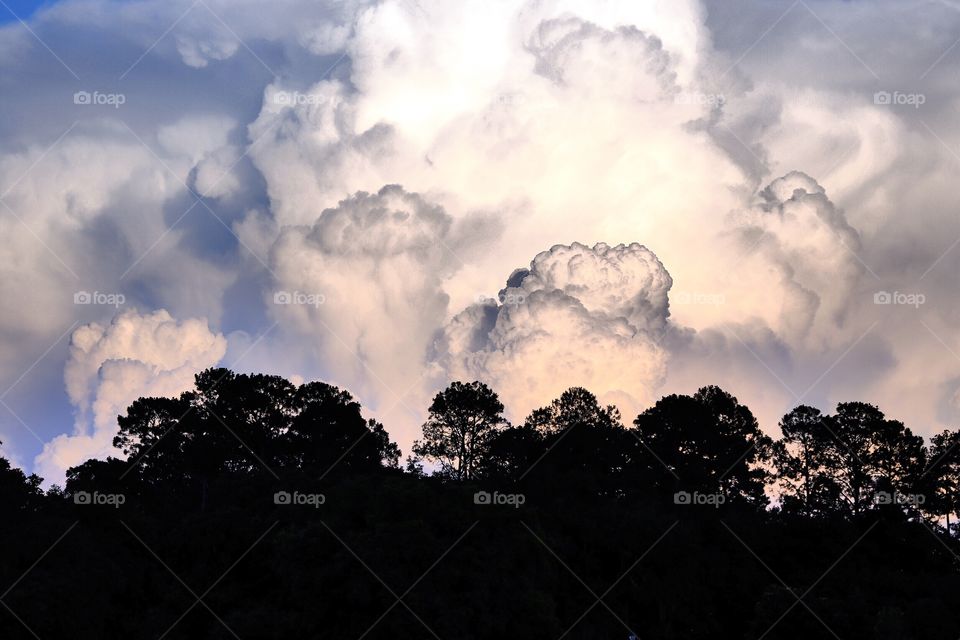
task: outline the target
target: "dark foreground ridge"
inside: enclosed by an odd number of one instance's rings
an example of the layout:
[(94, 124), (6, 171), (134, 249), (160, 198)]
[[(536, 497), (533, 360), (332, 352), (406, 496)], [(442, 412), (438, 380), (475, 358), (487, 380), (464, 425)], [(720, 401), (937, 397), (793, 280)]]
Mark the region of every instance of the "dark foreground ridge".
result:
[(211, 369), (196, 376), (196, 389), (177, 398), (141, 398), (120, 417), (117, 444), (128, 459), (91, 460), (69, 471), (66, 487), (42, 492), (39, 477), (27, 477), (0, 458), (0, 639), (321, 638), (356, 639), (589, 638), (900, 639), (955, 638), (960, 628), (960, 550), (953, 527), (960, 495), (960, 434), (945, 431), (928, 444), (869, 404), (841, 403), (832, 416), (801, 406), (784, 417), (778, 442), (763, 435), (749, 409), (715, 386), (688, 396), (667, 396), (624, 427), (615, 408), (601, 406), (589, 391), (573, 388), (517, 426), (507, 424), (497, 395), (482, 383), (454, 383), (436, 396), (414, 453), (401, 469), (399, 449), (348, 393), (320, 382), (295, 386), (281, 378)]

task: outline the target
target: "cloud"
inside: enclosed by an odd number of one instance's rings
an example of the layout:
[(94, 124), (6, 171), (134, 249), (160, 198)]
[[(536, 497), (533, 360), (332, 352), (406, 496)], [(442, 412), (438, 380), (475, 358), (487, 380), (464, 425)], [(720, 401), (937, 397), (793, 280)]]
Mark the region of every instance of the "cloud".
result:
[(269, 255), (274, 287), (269, 300), (272, 315), (314, 352), (327, 374), (376, 403), (399, 403), (424, 374), (428, 346), (447, 314), (448, 297), (443, 284), (458, 269), (463, 258), (476, 248), (480, 238), (489, 242), (496, 238), (498, 227), (493, 219), (480, 215), (456, 222), (443, 208), (399, 186), (386, 186), (374, 194), (360, 192), (321, 213), (310, 226), (284, 226)]
[(559, 290), (571, 297), (577, 298), (589, 312), (625, 318), (638, 328), (653, 331), (663, 329), (668, 315), (668, 292), (672, 284), (672, 279), (658, 259), (651, 251), (636, 243), (612, 247), (600, 242), (591, 249), (578, 243), (568, 246), (556, 246), (536, 256), (529, 270), (520, 270), (511, 275), (507, 289), (516, 288), (529, 295), (537, 291)]
[[(727, 217), (729, 246), (718, 235), (717, 246), (741, 247), (745, 252), (734, 271), (721, 272), (708, 293), (672, 292), (673, 279), (656, 255), (642, 245), (558, 245), (536, 256), (528, 269), (515, 269), (496, 300), (486, 300), (465, 309), (446, 325), (436, 358), (448, 378), (485, 380), (499, 390), (516, 418), (572, 385), (587, 386), (631, 416), (665, 392), (690, 392), (712, 379), (750, 400), (769, 428), (786, 409), (802, 399), (811, 402), (831, 396), (816, 388), (831, 357), (835, 366), (842, 365), (838, 353), (849, 359), (840, 369), (861, 364), (871, 372), (859, 375), (863, 385), (835, 384), (834, 388), (862, 391), (882, 378), (894, 363), (886, 343), (856, 333), (862, 328), (847, 317), (862, 312), (866, 298), (858, 295), (865, 272), (855, 253), (861, 250), (860, 236), (815, 180), (798, 171), (775, 179), (757, 194), (757, 202)], [(716, 308), (713, 323), (702, 320), (710, 314), (698, 313), (702, 325), (694, 329), (671, 317), (673, 308), (688, 309)]]
[(222, 335), (211, 332), (203, 319), (174, 320), (164, 309), (145, 315), (130, 310), (119, 313), (107, 327), (94, 323), (80, 327), (72, 334), (70, 354), (64, 374), (67, 393), (76, 410), (76, 422), (73, 434), (58, 436), (47, 443), (35, 461), (35, 465), (48, 482), (62, 482), (66, 469), (90, 458), (119, 454), (111, 445), (117, 430), (116, 419), (137, 397), (166, 397), (175, 396), (191, 387), (195, 372), (217, 364), (226, 352), (226, 341)]
[(858, 257), (862, 249), (859, 233), (849, 225), (843, 212), (830, 201), (823, 188), (812, 178), (796, 170), (774, 180), (760, 192), (761, 203), (733, 216), (741, 243), (751, 254), (739, 268), (740, 272), (763, 272), (772, 270), (775, 280), (762, 287), (769, 322), (785, 338), (799, 347), (817, 324), (820, 340), (831, 340), (842, 326), (852, 302), (853, 294), (865, 270)]
[(516, 419), (572, 386), (585, 386), (608, 400), (616, 399), (623, 409), (630, 412), (653, 400), (666, 375), (667, 355), (660, 342), (669, 316), (667, 295), (673, 280), (654, 254), (639, 244), (611, 246), (600, 243), (591, 248), (578, 243), (567, 246), (559, 245), (537, 255), (528, 268), (513, 272), (497, 299), (473, 305), (453, 318), (445, 329), (437, 358), (452, 379), (479, 379), (492, 385), (501, 395)]
[(391, 0), (362, 11), (349, 44), (349, 77), (330, 77), (302, 88), (282, 79), (270, 85), (250, 136), (260, 140), (250, 155), (266, 179), (272, 213), (281, 224), (309, 224), (316, 208), (332, 207), (350, 193), (375, 190), (391, 182), (430, 197), (456, 218), (476, 209), (498, 211), (511, 222), (499, 248), (467, 266), (450, 295), (456, 308), (468, 303), (480, 291), (494, 288), (503, 263), (516, 264), (529, 259), (531, 249), (562, 243), (640, 238), (673, 264), (681, 277), (694, 279), (707, 270), (680, 259), (681, 252), (702, 246), (709, 231), (722, 229), (724, 213), (742, 204), (736, 190), (744, 188), (745, 174), (696, 122), (708, 119), (716, 108), (696, 74), (706, 42), (696, 2), (663, 2), (641, 7), (620, 3), (520, 2), (489, 4), (421, 2), (422, 12)]
[[(0, 195), (17, 217), (0, 206), (0, 356), (10, 404), (46, 439), (58, 434), (69, 416), (47, 416), (47, 401), (71, 355), (59, 337), (75, 323), (107, 325), (116, 308), (72, 304), (76, 290), (123, 293), (130, 308), (167, 310), (176, 318), (208, 317), (212, 331), (229, 335), (231, 355), (286, 374), (330, 378), (354, 389), (365, 403), (387, 407), (419, 383), (400, 404), (422, 410), (424, 397), (455, 371), (514, 379), (520, 352), (533, 363), (568, 357), (572, 376), (640, 398), (711, 381), (730, 386), (747, 404), (761, 403), (768, 429), (793, 398), (820, 378), (812, 396), (820, 403), (851, 396), (880, 403), (924, 432), (960, 418), (953, 396), (960, 371), (954, 274), (960, 269), (960, 223), (952, 207), (958, 146), (952, 45), (960, 28), (960, 12), (943, 3), (916, 13), (891, 0), (862, 4), (814, 1), (793, 10), (746, 0), (707, 4), (691, 0), (332, 1), (292, 0), (276, 12), (253, 0), (170, 1), (65, 0), (36, 13), (29, 26), (72, 71), (68, 71), (18, 22), (0, 27), (3, 120), (0, 124)], [(473, 304), (538, 250), (566, 246), (522, 280), (525, 305)], [(635, 241), (649, 247), (670, 270), (669, 293), (639, 258), (578, 248)], [(625, 382), (571, 353), (563, 340), (601, 345)], [(73, 104), (73, 93), (116, 88), (127, 98), (121, 109)], [(924, 293), (928, 302), (920, 310), (872, 304), (876, 290)], [(320, 307), (272, 304), (275, 289), (324, 294)], [(19, 424), (9, 415), (0, 429), (21, 460), (33, 457)], [(435, 368), (426, 355), (440, 330), (459, 359)], [(921, 107), (875, 103), (877, 90), (924, 95)], [(412, 409), (387, 425), (402, 437), (415, 432), (422, 416)], [(102, 383), (106, 394), (123, 367), (108, 365)], [(524, 385), (511, 387), (520, 404), (529, 403)], [(123, 374), (151, 385), (136, 366)], [(610, 349), (638, 357), (622, 363)]]
[[(163, 196), (167, 184), (155, 169), (147, 151), (117, 140), (116, 131), (102, 130), (95, 141), (91, 132), (75, 131), (52, 148), (47, 144), (32, 143), (27, 149), (0, 154), (0, 182), (3, 186), (0, 225), (0, 234), (5, 239), (0, 248), (4, 277), (0, 279), (0, 361), (0, 376), (10, 384), (25, 372), (36, 358), (55, 343), (58, 336), (68, 331), (78, 313), (89, 313), (93, 307), (78, 308), (73, 302), (74, 293), (81, 290), (115, 291), (111, 266), (123, 260), (122, 240), (110, 248), (101, 245), (91, 229), (104, 225), (104, 219), (122, 202), (134, 210)], [(136, 193), (127, 189), (131, 182), (140, 183)], [(153, 225), (141, 223), (142, 232)]]

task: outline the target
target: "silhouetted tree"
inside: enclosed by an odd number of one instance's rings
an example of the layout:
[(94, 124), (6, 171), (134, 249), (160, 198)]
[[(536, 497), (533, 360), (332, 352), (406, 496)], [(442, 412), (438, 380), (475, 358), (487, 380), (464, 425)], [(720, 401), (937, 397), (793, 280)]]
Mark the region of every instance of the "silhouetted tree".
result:
[(916, 436), (899, 421), (890, 420), (875, 406), (861, 402), (839, 403), (835, 415), (823, 416), (810, 407), (799, 407), (785, 417), (781, 425), (785, 436), (776, 446), (777, 475), (784, 483), (785, 492), (784, 509), (810, 514), (836, 513), (854, 516), (884, 504), (915, 513), (918, 505), (911, 503), (921, 489), (920, 482), (925, 464), (925, 454), (922, 438)]
[(499, 430), (491, 442), (486, 456), (479, 470), (481, 475), (486, 478), (519, 480), (538, 463), (547, 453), (547, 437), (540, 431), (528, 424), (524, 424)]
[(43, 491), (39, 488), (43, 480), (35, 474), (25, 475), (22, 470), (12, 467), (7, 459), (0, 457), (0, 512), (6, 512), (30, 509), (34, 509), (38, 507), (43, 496)]
[(414, 442), (413, 451), (416, 455), (439, 465), (439, 474), (452, 479), (462, 481), (473, 479), (485, 463), (491, 443), (497, 432), (508, 423), (503, 416), (504, 407), (496, 393), (483, 383), (478, 381), (467, 383), (456, 381), (435, 396), (429, 408), (429, 416), (423, 427), (423, 438)]
[(619, 410), (613, 405), (601, 406), (593, 393), (581, 387), (572, 387), (563, 392), (560, 397), (552, 401), (550, 405), (533, 411), (525, 420), (525, 425), (536, 429), (546, 435), (558, 434), (579, 425), (588, 427), (609, 428), (622, 426)]
[(945, 518), (947, 531), (951, 531), (950, 516), (960, 512), (960, 431), (945, 430), (932, 437), (928, 455), (929, 465), (925, 472), (926, 486), (930, 486), (927, 508), (931, 514)]
[[(548, 406), (534, 410), (525, 420), (523, 427), (504, 435), (509, 438), (515, 466), (522, 460), (523, 469), (514, 469), (522, 474), (537, 463), (539, 473), (552, 473), (556, 482), (562, 481), (579, 485), (583, 491), (616, 494), (624, 490), (623, 474), (629, 460), (629, 436), (621, 423), (618, 409), (612, 405), (602, 406), (594, 394), (582, 387), (573, 387), (565, 391)], [(498, 455), (502, 450), (502, 441), (498, 449)]]
[(781, 418), (780, 427), (784, 437), (775, 443), (773, 461), (783, 510), (810, 516), (826, 516), (838, 512), (840, 498), (840, 486), (834, 475), (839, 461), (835, 448), (835, 437), (825, 422), (825, 418), (818, 409), (807, 406), (798, 406)]
[(158, 481), (169, 480), (174, 481), (190, 471), (191, 445), (198, 434), (187, 432), (183, 420), (191, 410), (189, 395), (181, 394), (180, 398), (139, 398), (128, 407), (125, 414), (118, 416), (119, 431), (112, 444), (121, 450), (132, 461), (142, 466), (145, 475)]
[(922, 482), (926, 463), (926, 452), (922, 438), (916, 435), (900, 421), (884, 419), (879, 430), (874, 433), (866, 453), (871, 469), (874, 491), (885, 492), (886, 501), (879, 504), (881, 508), (885, 504), (893, 508), (898, 508), (912, 516), (919, 516), (920, 510), (926, 499)]
[[(180, 638), (343, 637), (392, 638), (596, 638), (636, 636), (672, 640), (811, 637), (938, 639), (960, 624), (955, 595), (960, 588), (960, 542), (904, 515), (905, 507), (873, 508), (877, 491), (907, 490), (928, 481), (939, 493), (927, 512), (956, 509), (957, 435), (945, 431), (930, 444), (931, 465), (923, 472), (921, 439), (868, 404), (841, 405), (834, 417), (803, 406), (785, 415), (773, 463), (781, 489), (783, 512), (760, 509), (770, 445), (748, 409), (717, 387), (705, 387), (692, 396), (668, 396), (637, 417), (636, 428), (624, 428), (617, 412), (584, 389), (572, 388), (517, 427), (506, 426), (496, 395), (475, 383), (441, 391), (432, 419), (488, 421), (461, 467), (454, 447), (446, 476), (462, 472), (477, 483), (436, 482), (425, 476), (411, 457), (408, 474), (396, 469), (400, 454), (381, 424), (367, 419), (350, 393), (319, 382), (297, 386), (272, 376), (247, 376), (216, 368), (199, 374), (196, 387), (177, 398), (140, 398), (121, 417), (117, 441), (131, 456), (127, 459), (90, 460), (68, 470), (66, 490), (39, 491), (40, 481), (0, 460), (1, 638)], [(657, 498), (677, 490), (722, 492), (740, 504), (723, 510), (681, 510)], [(124, 500), (75, 501), (78, 491), (124, 495)], [(851, 518), (855, 482), (862, 509)], [(436, 428), (437, 439), (450, 444), (450, 432)]]
[(363, 419), (360, 405), (346, 392), (321, 382), (308, 383), (298, 387), (278, 376), (236, 374), (224, 369), (209, 369), (196, 375), (196, 389), (185, 392), (178, 398), (142, 398), (134, 402), (118, 420), (120, 430), (113, 443), (140, 466), (142, 478), (150, 482), (198, 482), (204, 496), (211, 478), (224, 473), (261, 473), (278, 469), (300, 469), (324, 472), (335, 465), (348, 469), (373, 470), (383, 465), (396, 467), (400, 453), (380, 423)]
[(725, 495), (729, 499), (743, 499), (758, 506), (766, 505), (767, 501), (764, 490), (768, 472), (765, 466), (771, 456), (772, 440), (760, 430), (752, 413), (734, 397), (718, 387), (710, 386), (699, 389), (693, 396), (673, 395), (665, 397), (635, 419), (636, 434), (644, 447), (635, 456), (646, 469), (655, 484), (666, 492), (683, 491)]
[(68, 469), (66, 475), (66, 488), (68, 492), (79, 491), (109, 490), (118, 492), (125, 484), (126, 477), (130, 477), (132, 482), (139, 478), (139, 467), (128, 462), (109, 456), (106, 460), (91, 459), (77, 466)]
[(873, 504), (873, 487), (869, 452), (873, 436), (883, 429), (884, 416), (875, 406), (860, 402), (838, 403), (836, 414), (827, 421), (835, 437), (835, 451), (836, 465), (834, 469), (834, 476), (841, 489), (841, 499), (849, 512), (855, 516)]
[(283, 459), (289, 464), (309, 469), (319, 469), (323, 471), (335, 464), (344, 469), (373, 470), (383, 465), (397, 468), (401, 451), (390, 439), (382, 424), (372, 419), (365, 421), (362, 416), (360, 404), (355, 401), (349, 393), (322, 382), (313, 382), (299, 386), (292, 401), (297, 412), (283, 433), (284, 445)]

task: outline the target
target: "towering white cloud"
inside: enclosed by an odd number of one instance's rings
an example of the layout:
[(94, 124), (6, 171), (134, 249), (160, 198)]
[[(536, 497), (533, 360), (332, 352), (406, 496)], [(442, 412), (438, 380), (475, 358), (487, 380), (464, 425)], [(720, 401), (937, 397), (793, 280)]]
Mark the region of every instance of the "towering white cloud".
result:
[[(75, 322), (106, 324), (116, 309), (72, 304), (76, 290), (119, 292), (137, 309), (167, 309), (177, 318), (204, 317), (231, 337), (231, 353), (265, 368), (278, 361), (285, 373), (327, 377), (354, 388), (366, 403), (385, 407), (417, 384), (404, 404), (414, 408), (449, 375), (480, 373), (511, 380), (519, 352), (533, 362), (569, 359), (572, 378), (642, 398), (714, 381), (733, 388), (747, 404), (763, 403), (766, 427), (801, 393), (819, 378), (815, 402), (856, 397), (883, 403), (922, 433), (960, 418), (954, 398), (960, 386), (954, 274), (960, 266), (960, 224), (952, 207), (958, 143), (954, 73), (960, 13), (944, 2), (913, 13), (894, 0), (866, 4), (811, 1), (792, 10), (752, 0), (706, 3), (690, 0), (465, 0), (290, 0), (277, 12), (254, 0), (167, 1), (62, 0), (35, 14), (29, 26), (71, 69), (66, 69), (18, 22), (1, 26), (0, 197), (16, 214), (1, 207), (0, 375), (16, 388), (5, 399), (47, 438), (61, 425), (25, 400), (57, 379), (70, 354), (57, 338)], [(470, 305), (501, 287), (509, 269), (558, 244), (522, 281), (523, 305)], [(578, 247), (641, 241), (669, 268), (674, 285), (669, 295), (637, 254)], [(579, 340), (601, 345), (627, 382), (617, 380), (564, 345)], [(924, 293), (928, 303), (919, 309), (872, 304), (876, 290)], [(77, 90), (124, 93), (123, 107), (73, 104)], [(272, 304), (277, 290), (326, 296), (320, 307)], [(449, 369), (431, 367), (427, 353), (441, 329), (448, 343)], [(19, 423), (10, 415), (0, 425), (6, 444), (29, 452)], [(388, 426), (406, 443), (422, 417), (410, 412)], [(918, 106), (875, 101), (877, 91), (924, 96)], [(121, 380), (119, 364), (104, 368), (103, 393)], [(512, 390), (521, 406), (537, 392), (528, 381)]]
[(528, 261), (531, 249), (562, 243), (640, 238), (673, 264), (681, 277), (695, 280), (705, 269), (680, 259), (681, 250), (706, 246), (708, 233), (722, 229), (724, 213), (742, 204), (738, 194), (747, 178), (703, 127), (719, 108), (720, 98), (701, 85), (698, 71), (707, 42), (696, 3), (660, 2), (650, 4), (542, 2), (467, 3), (421, 2), (419, 11), (402, 2), (386, 1), (361, 13), (349, 46), (350, 77), (325, 79), (303, 90), (279, 80), (268, 88), (260, 115), (250, 132), (259, 142), (250, 154), (266, 178), (273, 213), (281, 224), (309, 223), (317, 207), (332, 207), (347, 195), (393, 183), (430, 196), (456, 218), (473, 209), (495, 210), (509, 220), (509, 230), (496, 249), (469, 265), (450, 292), (455, 308), (470, 302), (478, 292), (494, 288), (503, 265)]
[(654, 398), (666, 375), (667, 355), (661, 344), (669, 315), (667, 295), (673, 280), (654, 254), (639, 244), (611, 246), (600, 243), (591, 248), (578, 243), (569, 246), (559, 245), (536, 256), (528, 269), (516, 270), (496, 299), (474, 305), (454, 317), (446, 328), (437, 356), (451, 378), (480, 379), (490, 384), (501, 394), (516, 419), (572, 386), (586, 386), (630, 413)]
[(373, 401), (399, 402), (424, 373), (429, 343), (447, 315), (448, 296), (444, 290), (444, 282), (476, 248), (479, 238), (489, 243), (497, 237), (497, 228), (481, 216), (455, 222), (443, 208), (397, 186), (386, 186), (375, 194), (359, 193), (320, 214), (311, 226), (284, 227), (270, 254), (275, 289), (270, 296), (272, 314), (312, 349), (330, 375)]
[(663, 330), (668, 314), (668, 292), (672, 284), (672, 279), (658, 259), (650, 250), (636, 243), (611, 247), (601, 242), (591, 249), (579, 243), (568, 246), (559, 245), (537, 255), (532, 262), (530, 268), (516, 271), (508, 282), (507, 293), (513, 295), (531, 294), (537, 291), (558, 290), (569, 296), (577, 298), (590, 313), (605, 313), (614, 317), (622, 317), (638, 328), (653, 331)]
[(68, 395), (76, 410), (76, 422), (73, 434), (59, 436), (47, 443), (34, 463), (48, 482), (61, 482), (67, 468), (94, 457), (122, 456), (111, 444), (117, 432), (116, 418), (138, 397), (172, 397), (191, 387), (195, 372), (219, 363), (226, 350), (226, 341), (222, 335), (211, 332), (203, 319), (174, 320), (164, 309), (143, 315), (131, 310), (118, 314), (107, 327), (94, 323), (77, 328), (71, 339), (70, 358), (66, 365), (64, 378)]
[[(728, 215), (728, 230), (716, 238), (716, 247), (729, 261), (703, 292), (681, 292), (674, 308), (685, 310), (684, 318), (697, 317), (696, 330), (673, 332), (670, 343), (671, 363), (665, 391), (689, 392), (711, 379), (747, 400), (770, 432), (787, 408), (801, 402), (827, 404), (860, 394), (890, 372), (889, 347), (869, 334), (870, 319), (876, 316), (869, 276), (860, 256), (863, 249), (860, 232), (849, 223), (843, 210), (833, 203), (823, 187), (807, 174), (795, 171), (774, 179), (758, 192), (754, 203)], [(856, 377), (860, 384), (852, 386), (849, 374), (824, 383), (824, 379), (837, 368), (846, 373), (849, 367), (864, 369)]]
[(802, 346), (816, 324), (818, 339), (834, 342), (843, 335), (842, 329), (850, 308), (855, 305), (854, 293), (865, 270), (859, 258), (862, 248), (859, 233), (849, 225), (843, 212), (832, 203), (822, 187), (811, 177), (796, 171), (772, 181), (760, 194), (760, 203), (733, 216), (743, 247), (750, 253), (738, 266), (738, 274), (744, 274), (739, 283), (758, 287), (752, 291), (741, 289), (736, 293), (741, 297), (751, 295), (764, 301), (766, 319), (786, 339), (796, 346)]

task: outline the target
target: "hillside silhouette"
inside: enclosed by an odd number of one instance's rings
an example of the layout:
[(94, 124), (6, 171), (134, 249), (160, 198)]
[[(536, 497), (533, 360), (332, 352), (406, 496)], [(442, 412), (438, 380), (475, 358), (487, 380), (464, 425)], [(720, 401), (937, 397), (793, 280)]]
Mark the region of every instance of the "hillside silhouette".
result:
[(211, 369), (197, 374), (195, 388), (175, 398), (139, 398), (120, 417), (115, 445), (126, 458), (88, 461), (69, 470), (65, 486), (42, 491), (42, 481), (0, 461), (0, 638), (244, 638), (436, 638), (440, 639), (531, 638), (921, 639), (955, 637), (960, 620), (960, 553), (955, 516), (960, 508), (960, 431), (945, 431), (926, 441), (869, 403), (841, 402), (830, 415), (803, 405), (783, 416), (778, 440), (763, 434), (750, 410), (716, 385), (665, 398), (630, 420), (583, 388), (571, 388), (517, 425), (508, 423), (496, 392), (480, 382), (455, 382), (435, 395), (421, 436), (405, 458), (382, 424), (368, 418), (350, 393), (319, 381), (297, 386), (282, 378)]

